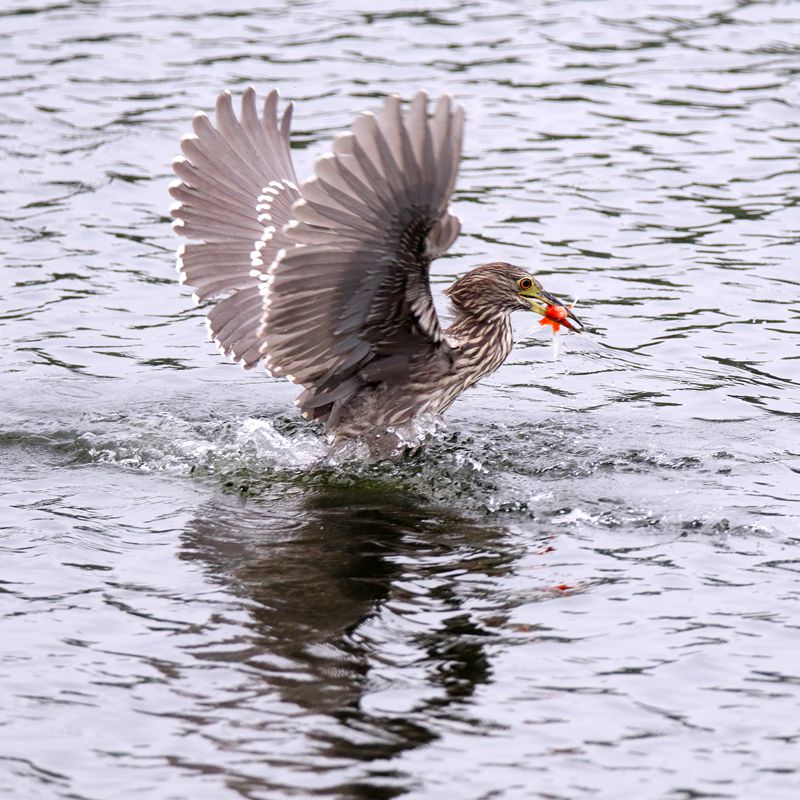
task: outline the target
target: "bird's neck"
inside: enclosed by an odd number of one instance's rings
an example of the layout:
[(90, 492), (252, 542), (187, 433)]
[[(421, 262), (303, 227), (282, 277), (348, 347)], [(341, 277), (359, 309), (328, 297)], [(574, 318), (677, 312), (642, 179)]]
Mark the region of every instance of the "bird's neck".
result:
[(468, 385), (493, 372), (502, 364), (511, 351), (513, 344), (513, 330), (509, 313), (465, 313), (459, 310), (453, 323), (445, 332), (446, 337), (460, 353), (460, 367), (469, 373)]

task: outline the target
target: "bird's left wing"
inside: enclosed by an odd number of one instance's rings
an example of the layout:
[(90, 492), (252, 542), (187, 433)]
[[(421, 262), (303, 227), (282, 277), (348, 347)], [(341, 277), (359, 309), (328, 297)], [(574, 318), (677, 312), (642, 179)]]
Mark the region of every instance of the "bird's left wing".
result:
[(297, 245), (280, 254), (268, 269), (263, 289), (265, 309), (262, 330), (267, 369), (306, 387), (298, 402), (307, 417), (327, 419), (365, 383), (375, 383), (407, 374), (412, 357), (426, 350), (447, 350), (430, 292), (429, 267), (431, 260), (446, 251), (458, 235), (461, 223), (447, 210), (459, 167), (463, 130), (463, 109), (444, 95), (429, 117), (427, 96), (420, 91), (404, 112), (399, 97), (390, 97), (377, 115), (366, 113), (357, 118), (350, 131), (336, 138), (332, 152), (316, 161), (316, 176), (303, 183), (286, 232)]

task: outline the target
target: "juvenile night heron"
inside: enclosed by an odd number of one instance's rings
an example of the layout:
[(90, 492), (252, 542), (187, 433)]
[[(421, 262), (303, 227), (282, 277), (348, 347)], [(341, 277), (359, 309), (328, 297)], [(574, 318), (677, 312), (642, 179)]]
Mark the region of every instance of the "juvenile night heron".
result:
[(268, 371), (305, 387), (296, 402), (305, 418), (321, 421), (340, 440), (407, 423), (421, 413), (442, 414), (464, 390), (500, 367), (512, 348), (511, 312), (523, 309), (546, 315), (548, 306), (558, 306), (566, 327), (580, 331), (580, 322), (525, 269), (505, 263), (486, 264), (471, 270), (446, 290), (455, 312), (454, 324), (442, 331), (430, 292), (430, 261), (447, 251), (457, 236), (461, 225), (448, 206), (457, 176), (462, 143), (463, 109), (444, 95), (429, 115), (427, 94), (419, 92), (404, 111), (398, 97), (389, 97), (378, 114), (364, 113), (333, 142), (332, 152), (316, 161), (315, 176), (298, 186), (288, 144), (292, 104), (277, 118), (278, 92), (269, 92), (260, 118), (253, 88), (243, 93), (239, 119), (233, 111), (230, 93), (221, 94), (216, 103), (216, 129), (202, 112), (194, 117), (192, 134), (182, 138), (183, 156), (172, 165), (180, 179), (170, 186), (175, 231), (195, 241), (179, 248), (178, 267), (182, 282), (194, 286), (198, 302), (220, 294), (227, 295), (208, 312), (208, 329), (223, 353), (250, 369), (263, 359)]

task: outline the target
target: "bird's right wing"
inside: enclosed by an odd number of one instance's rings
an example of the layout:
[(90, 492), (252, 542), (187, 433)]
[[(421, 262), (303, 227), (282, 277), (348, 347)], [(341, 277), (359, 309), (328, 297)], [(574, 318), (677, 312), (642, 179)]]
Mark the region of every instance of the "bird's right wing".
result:
[(431, 260), (446, 251), (459, 233), (460, 221), (447, 210), (459, 167), (463, 130), (463, 109), (444, 95), (429, 117), (427, 96), (420, 91), (404, 113), (399, 98), (390, 96), (378, 114), (361, 114), (349, 132), (336, 138), (332, 153), (317, 160), (315, 176), (300, 186), (301, 198), (293, 207), (294, 220), (284, 229), (298, 246), (286, 249), (269, 267), (264, 285), (265, 309), (261, 333), (267, 368), (275, 375), (284, 375), (307, 388), (298, 402), (307, 417), (329, 419), (337, 414), (334, 405), (344, 403), (365, 384), (404, 379), (413, 358), (425, 350), (446, 349), (431, 294), (428, 275)]
[(275, 89), (267, 95), (261, 115), (257, 111), (255, 91), (249, 87), (242, 95), (240, 118), (234, 113), (229, 91), (219, 96), (216, 107), (216, 128), (204, 114), (195, 115), (192, 134), (181, 140), (185, 156), (174, 160), (173, 169), (180, 178), (169, 189), (176, 201), (171, 208), (176, 232), (194, 241), (179, 248), (178, 267), (182, 282), (194, 287), (197, 302), (222, 294), (228, 294), (209, 311), (207, 320), (210, 334), (223, 352), (250, 369), (262, 359), (262, 342), (258, 333), (263, 309), (259, 275), (264, 265), (269, 265), (281, 248), (291, 245), (282, 228), (290, 218), (290, 208), (299, 196), (290, 152), (289, 133), (292, 107), (290, 103), (280, 120), (277, 115), (278, 94)]

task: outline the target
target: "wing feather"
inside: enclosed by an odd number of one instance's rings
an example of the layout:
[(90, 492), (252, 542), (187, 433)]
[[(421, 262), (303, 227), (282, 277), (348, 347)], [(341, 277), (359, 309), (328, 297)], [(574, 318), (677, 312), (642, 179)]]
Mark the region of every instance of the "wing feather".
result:
[[(226, 199), (234, 204), (249, 203), (249, 195), (237, 188), (232, 188), (211, 177), (207, 177), (193, 164), (185, 156), (179, 156), (172, 163), (173, 170), (180, 178), (178, 185), (182, 182), (187, 189), (192, 189), (196, 191), (203, 191), (209, 196), (213, 196), (222, 199)], [(172, 186), (177, 185), (173, 182)]]
[(255, 91), (250, 87), (243, 93), (239, 118), (234, 111), (230, 92), (221, 93), (216, 102), (216, 126), (202, 113), (196, 115), (192, 123), (193, 133), (182, 138), (181, 145), (184, 155), (172, 163), (179, 180), (169, 188), (176, 201), (170, 209), (176, 232), (195, 241), (179, 249), (177, 266), (182, 282), (193, 286), (198, 301), (226, 294), (206, 315), (210, 333), (222, 351), (250, 369), (262, 358), (261, 318), (263, 313), (260, 266), (267, 267), (282, 249), (293, 244), (282, 228), (290, 221), (292, 204), (299, 198), (289, 143), (291, 103), (279, 122), (277, 114), (278, 92), (273, 90), (266, 96), (261, 117), (257, 111)]
[(460, 160), (463, 113), (448, 97), (441, 98), (429, 118), (427, 96), (420, 91), (405, 112), (398, 97), (389, 98), (377, 114), (364, 113), (354, 121), (351, 131), (336, 138), (332, 152), (316, 162), (316, 175), (300, 186), (301, 198), (292, 207), (293, 221), (283, 230), (297, 246), (285, 249), (269, 266), (263, 288), (265, 309), (261, 331), (267, 367), (275, 374), (286, 375), (307, 389), (297, 401), (306, 415), (335, 425), (347, 403), (364, 387), (408, 375), (414, 357), (446, 350), (430, 291), (429, 268), (431, 259), (446, 250), (458, 234), (459, 220), (447, 210)]

